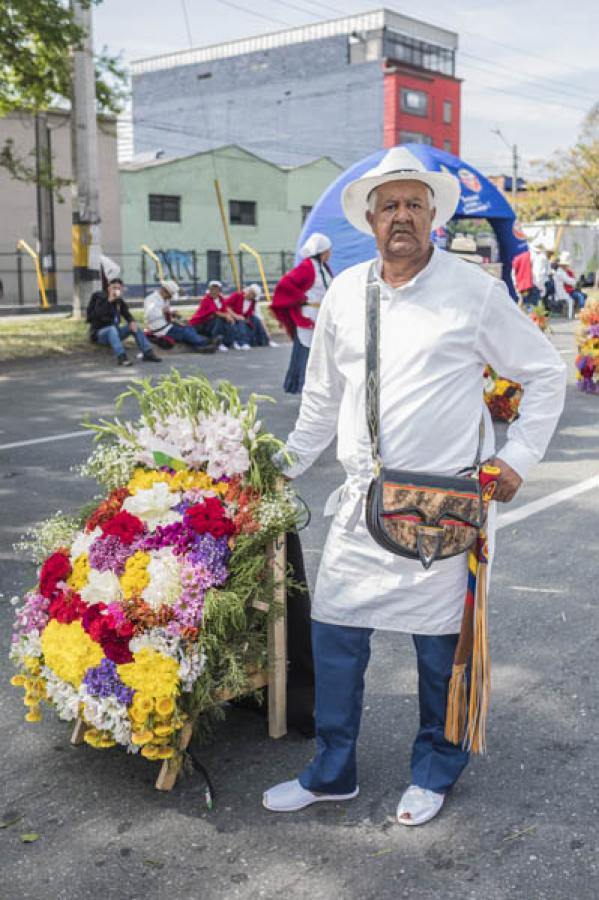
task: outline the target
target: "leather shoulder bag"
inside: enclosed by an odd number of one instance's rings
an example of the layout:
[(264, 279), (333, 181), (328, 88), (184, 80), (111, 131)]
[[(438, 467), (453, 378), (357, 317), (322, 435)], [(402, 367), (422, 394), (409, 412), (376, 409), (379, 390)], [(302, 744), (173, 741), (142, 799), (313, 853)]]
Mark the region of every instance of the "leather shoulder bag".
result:
[(366, 293), (366, 411), (374, 468), (374, 477), (369, 487), (366, 506), (366, 524), (373, 539), (383, 548), (396, 555), (417, 560), (427, 569), (436, 561), (455, 556), (473, 548), (483, 522), (483, 501), (479, 477), (484, 428), (482, 418), (479, 433), (479, 445), (473, 466), (452, 477), (447, 477), (407, 470), (398, 470), (385, 467), (381, 457), (380, 444), (380, 289), (373, 263), (369, 271)]

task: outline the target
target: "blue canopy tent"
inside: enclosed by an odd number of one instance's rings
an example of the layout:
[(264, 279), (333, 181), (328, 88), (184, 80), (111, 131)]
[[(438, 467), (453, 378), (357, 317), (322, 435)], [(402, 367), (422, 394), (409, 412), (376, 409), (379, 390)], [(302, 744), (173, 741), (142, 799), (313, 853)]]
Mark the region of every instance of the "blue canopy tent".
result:
[[(512, 296), (516, 297), (511, 275), (512, 259), (527, 249), (526, 237), (515, 229), (515, 215), (510, 205), (498, 189), (478, 171), (457, 157), (431, 146), (420, 144), (401, 145), (416, 156), (429, 171), (447, 171), (460, 179), (461, 195), (454, 219), (486, 218), (495, 232), (499, 248), (503, 278)], [(378, 164), (388, 151), (389, 148), (374, 153), (355, 164), (341, 174), (324, 193), (313, 208), (304, 225), (298, 244), (298, 250), (312, 232), (318, 231), (327, 235), (333, 241), (332, 268), (335, 273), (377, 255), (374, 238), (358, 231), (345, 219), (341, 205), (341, 193), (346, 184), (360, 176)]]

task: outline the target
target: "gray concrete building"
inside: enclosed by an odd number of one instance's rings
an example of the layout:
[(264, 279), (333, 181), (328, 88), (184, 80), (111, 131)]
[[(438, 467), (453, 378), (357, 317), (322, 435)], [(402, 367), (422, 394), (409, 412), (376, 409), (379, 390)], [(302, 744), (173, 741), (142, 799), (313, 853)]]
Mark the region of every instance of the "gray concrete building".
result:
[(385, 9), (226, 43), (144, 59), (132, 63), (134, 153), (163, 151), (165, 156), (179, 156), (234, 143), (278, 164), (292, 165), (325, 155), (345, 166), (387, 145), (418, 140), (459, 152), (459, 81), (454, 77), (457, 34)]

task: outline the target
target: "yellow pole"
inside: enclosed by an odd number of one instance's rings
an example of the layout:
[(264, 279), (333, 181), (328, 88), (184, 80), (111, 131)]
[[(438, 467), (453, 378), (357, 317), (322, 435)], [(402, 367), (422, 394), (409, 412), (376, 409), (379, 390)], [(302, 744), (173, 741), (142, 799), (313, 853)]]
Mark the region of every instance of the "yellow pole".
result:
[(163, 268), (161, 262), (159, 258), (148, 246), (143, 244), (140, 249), (154, 261), (157, 267), (160, 281), (163, 282), (164, 280), (164, 275)]
[(269, 304), (271, 303), (271, 297), (261, 257), (258, 252), (247, 244), (242, 242), (239, 246), (240, 250), (250, 253), (256, 261), (258, 266), (264, 290), (264, 293)]
[(43, 275), (41, 269), (39, 261), (39, 255), (29, 246), (25, 240), (21, 239), (17, 242), (17, 248), (25, 250), (31, 257), (34, 261), (38, 286), (42, 302), (42, 309), (49, 309), (49, 304), (47, 298)]
[(238, 270), (234, 255), (230, 234), (226, 217), (219, 179), (215, 179), (214, 182), (220, 214), (226, 241), (231, 268), (236, 286), (237, 290), (241, 292), (241, 284)]

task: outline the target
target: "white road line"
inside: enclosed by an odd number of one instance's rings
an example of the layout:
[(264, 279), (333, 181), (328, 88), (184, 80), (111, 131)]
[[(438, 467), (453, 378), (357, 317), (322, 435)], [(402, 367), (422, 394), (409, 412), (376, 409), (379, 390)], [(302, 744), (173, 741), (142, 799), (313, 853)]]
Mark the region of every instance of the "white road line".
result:
[(515, 590), (523, 592), (530, 592), (550, 594), (562, 594), (567, 593), (565, 589), (546, 588), (526, 586), (514, 585), (509, 587), (511, 590)]
[(79, 431), (51, 436), (4, 444), (0, 444), (0, 450), (6, 450), (28, 446), (52, 442), (85, 436), (90, 436), (94, 433), (89, 430), (85, 430), (83, 431)]
[(511, 511), (498, 516), (496, 528), (500, 529), (512, 525), (537, 513), (545, 510), (585, 492), (599, 487), (599, 474), (539, 499), (523, 505)]

